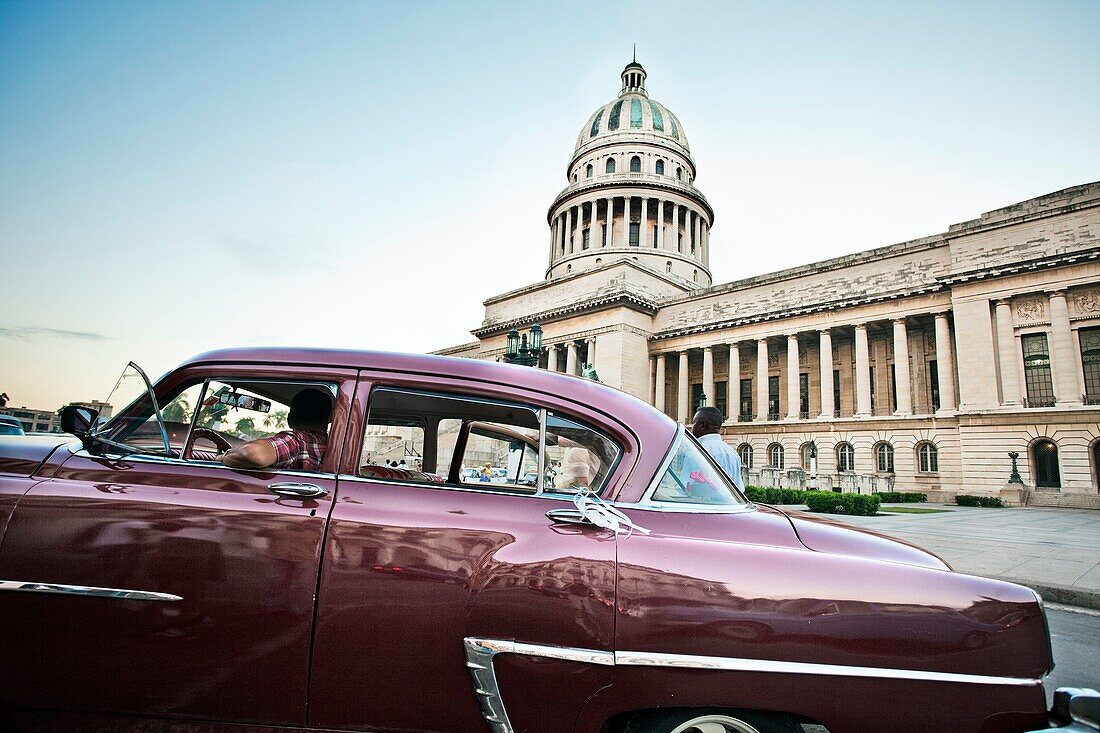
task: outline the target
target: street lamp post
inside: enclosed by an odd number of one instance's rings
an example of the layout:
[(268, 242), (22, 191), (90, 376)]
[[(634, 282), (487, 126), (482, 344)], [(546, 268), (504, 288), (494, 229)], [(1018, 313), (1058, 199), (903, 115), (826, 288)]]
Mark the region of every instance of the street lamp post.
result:
[(815, 441), (811, 441), (809, 447), (810, 473), (810, 490), (817, 490), (817, 449)]
[(542, 330), (540, 324), (534, 323), (528, 332), (521, 335), (515, 327), (509, 331), (507, 337), (507, 348), (503, 357), (505, 362), (527, 366), (538, 366), (542, 351)]

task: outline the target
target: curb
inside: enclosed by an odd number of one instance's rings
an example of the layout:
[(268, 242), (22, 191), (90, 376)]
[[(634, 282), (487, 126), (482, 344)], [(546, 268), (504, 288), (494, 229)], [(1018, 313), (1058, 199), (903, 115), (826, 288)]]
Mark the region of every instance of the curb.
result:
[(1096, 610), (1100, 610), (1100, 592), (1084, 590), (1074, 587), (1044, 583), (1002, 576), (988, 576), (996, 579), (1012, 583), (1030, 588), (1039, 594), (1045, 603), (1054, 603)]

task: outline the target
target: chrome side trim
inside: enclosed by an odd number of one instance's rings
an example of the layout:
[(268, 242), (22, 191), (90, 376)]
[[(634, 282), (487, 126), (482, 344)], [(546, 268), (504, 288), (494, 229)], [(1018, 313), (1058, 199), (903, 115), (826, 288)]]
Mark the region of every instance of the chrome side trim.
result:
[(647, 666), (769, 673), (806, 674), (830, 676), (862, 677), (952, 682), (979, 684), (1023, 686), (1042, 686), (1042, 679), (991, 676), (904, 669), (848, 666), (814, 663), (719, 657), (639, 652), (615, 652), (615, 664), (619, 666)]
[(162, 601), (171, 602), (183, 600), (181, 596), (159, 592), (121, 589), (23, 581), (0, 580), (0, 591), (11, 591), (86, 596), (129, 600)]
[(514, 733), (502, 700), (493, 665), (493, 658), (498, 654), (509, 653), (609, 666), (615, 666), (615, 655), (611, 652), (575, 648), (551, 646), (510, 641), (466, 637), (464, 641), (467, 662), (466, 666), (470, 670), (484, 718), (494, 733)]

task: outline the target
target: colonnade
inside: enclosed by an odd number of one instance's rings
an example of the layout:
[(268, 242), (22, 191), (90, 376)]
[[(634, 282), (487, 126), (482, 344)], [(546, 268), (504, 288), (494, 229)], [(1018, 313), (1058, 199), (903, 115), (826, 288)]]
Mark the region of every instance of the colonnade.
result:
[[(834, 408), (833, 333), (838, 327), (814, 330), (817, 339), (820, 387), (818, 403), (805, 412), (801, 412), (800, 376), (809, 364), (804, 364), (799, 352), (799, 337), (807, 333), (801, 331), (784, 334), (786, 342), (786, 361), (787, 409), (784, 416), (770, 410), (769, 378), (771, 370), (769, 355), (770, 337), (757, 338), (752, 421), (815, 419), (822, 420), (838, 416)], [(674, 415), (681, 424), (688, 421), (694, 406), (689, 404), (689, 351), (702, 348), (702, 390), (711, 405), (717, 401), (714, 362), (715, 349), (729, 350), (729, 374), (726, 382), (728, 419), (737, 419), (741, 379), (753, 376), (741, 374), (741, 341), (734, 342), (659, 353), (651, 357), (650, 373), (653, 377), (652, 404), (663, 410), (666, 404), (665, 386), (668, 360), (677, 359), (676, 399)], [(951, 328), (948, 311), (935, 312), (935, 346), (940, 414), (951, 414), (957, 410), (954, 359)], [(905, 417), (913, 414), (913, 404), (907, 319), (901, 318), (892, 320), (893, 361), (896, 389), (896, 416)], [(854, 346), (855, 403), (854, 418), (872, 417), (871, 361), (866, 322), (843, 326), (853, 330)]]
[[(1066, 290), (1054, 290), (1048, 292), (1050, 330), (1049, 335), (1048, 352), (1052, 386), (1055, 404), (1070, 406), (1081, 404), (1081, 391), (1077, 375), (1078, 366), (1074, 356), (1075, 346), (1067, 300)], [(1016, 337), (1011, 308), (1011, 299), (995, 300), (996, 331), (1002, 406), (1028, 405), (1026, 385), (1020, 377), (1021, 347)], [(1029, 406), (1052, 406), (1033, 403)]]
[[(626, 247), (630, 246), (628, 224), (634, 222), (634, 210), (639, 210), (637, 221), (640, 225), (639, 247), (696, 255), (698, 260), (706, 262), (703, 253), (709, 245), (709, 222), (704, 213), (686, 204), (650, 196), (627, 196), (598, 197), (576, 202), (560, 210), (551, 224), (551, 261), (584, 250), (583, 230), (590, 230), (589, 248), (606, 246), (615, 247)], [(623, 216), (618, 227), (614, 227), (616, 199), (623, 200)], [(655, 200), (655, 217), (650, 214), (650, 200)], [(682, 221), (684, 234), (682, 242), (678, 236)], [(600, 227), (601, 222), (606, 228), (606, 242)], [(666, 222), (666, 211), (670, 206), (671, 210)]]
[[(593, 335), (580, 341), (574, 340), (558, 344), (547, 345), (548, 360), (546, 368), (550, 371), (559, 372), (574, 375), (580, 375), (585, 362), (591, 364), (595, 364), (596, 346), (596, 339)], [(563, 370), (560, 366), (560, 355), (563, 350), (565, 354), (565, 366)], [(585, 351), (582, 362), (580, 350), (580, 343), (584, 343)]]

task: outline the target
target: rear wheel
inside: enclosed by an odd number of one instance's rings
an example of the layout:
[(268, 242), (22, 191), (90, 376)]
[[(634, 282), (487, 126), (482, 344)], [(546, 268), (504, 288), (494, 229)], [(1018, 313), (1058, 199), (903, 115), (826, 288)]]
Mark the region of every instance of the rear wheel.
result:
[(802, 733), (802, 727), (791, 716), (750, 711), (724, 710), (671, 710), (642, 713), (631, 718), (623, 729), (623, 733)]

